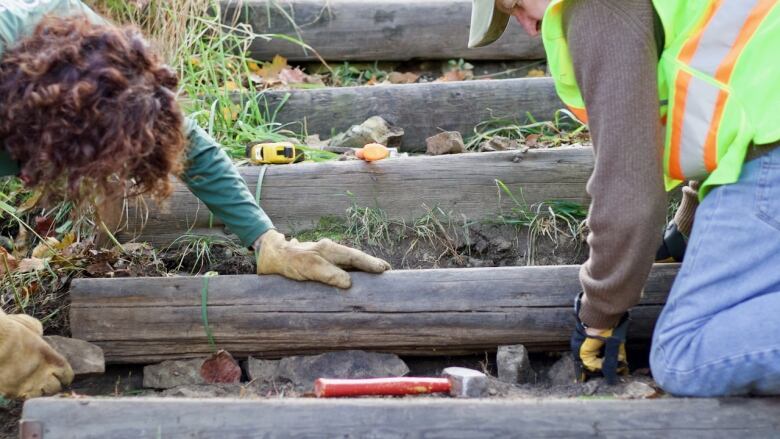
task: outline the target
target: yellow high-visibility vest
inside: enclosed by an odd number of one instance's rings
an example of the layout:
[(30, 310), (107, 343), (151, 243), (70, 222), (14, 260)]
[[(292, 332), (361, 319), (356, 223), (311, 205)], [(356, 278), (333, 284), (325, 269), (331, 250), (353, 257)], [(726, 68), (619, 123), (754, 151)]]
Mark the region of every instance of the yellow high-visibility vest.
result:
[[(703, 181), (700, 193), (702, 198), (710, 187), (737, 182), (749, 146), (771, 143), (780, 139), (780, 11), (777, 0), (653, 0), (653, 4), (662, 22), (665, 38), (658, 67), (659, 98), (661, 103), (661, 117), (666, 126), (664, 164), (668, 190), (685, 180)], [(587, 123), (587, 111), (574, 74), (574, 69), (563, 26), (563, 10), (566, 0), (554, 0), (548, 8), (542, 23), (542, 36), (547, 53), (549, 66), (559, 96), (578, 118)]]

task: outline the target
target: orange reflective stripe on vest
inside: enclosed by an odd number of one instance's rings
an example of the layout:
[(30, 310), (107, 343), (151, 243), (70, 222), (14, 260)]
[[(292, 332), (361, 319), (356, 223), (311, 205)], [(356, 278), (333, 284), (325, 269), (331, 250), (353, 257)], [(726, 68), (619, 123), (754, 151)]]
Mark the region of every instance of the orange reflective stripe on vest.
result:
[(675, 92), (668, 174), (675, 179), (699, 178), (707, 175), (717, 167), (718, 155), (718, 130), (729, 95), (727, 88), (736, 62), (743, 49), (763, 20), (777, 3), (777, 0), (720, 0), (712, 2), (696, 32), (681, 49), (677, 57), (679, 61), (716, 80), (720, 85), (680, 69), (675, 80)]

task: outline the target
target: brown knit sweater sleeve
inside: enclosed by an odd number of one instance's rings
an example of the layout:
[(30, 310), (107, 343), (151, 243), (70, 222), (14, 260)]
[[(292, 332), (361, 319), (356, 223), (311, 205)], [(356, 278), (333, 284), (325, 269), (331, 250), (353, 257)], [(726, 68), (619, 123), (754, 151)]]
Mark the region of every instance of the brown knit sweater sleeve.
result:
[(580, 317), (587, 326), (606, 329), (615, 325), (623, 313), (638, 302), (661, 240), (666, 208), (666, 198), (662, 176), (662, 141), (656, 73), (658, 58), (654, 29), (654, 14), (650, 0), (572, 0), (565, 3), (564, 23), (575, 68), (575, 74), (585, 102), (595, 150), (595, 168), (586, 188), (592, 199), (588, 220), (590, 256), (581, 269), (580, 278), (585, 294)]

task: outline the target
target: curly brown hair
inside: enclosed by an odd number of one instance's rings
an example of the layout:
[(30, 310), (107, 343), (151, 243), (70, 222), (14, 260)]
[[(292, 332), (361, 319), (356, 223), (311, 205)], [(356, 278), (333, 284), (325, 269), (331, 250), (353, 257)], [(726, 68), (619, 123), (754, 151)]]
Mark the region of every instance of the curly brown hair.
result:
[(163, 64), (136, 28), (108, 25), (96, 25), (81, 17), (62, 18), (49, 16), (43, 19), (33, 33), (5, 52), (0, 67), (0, 142), (13, 158), (21, 163), (21, 177), (26, 184), (56, 190), (66, 185), (67, 190), (59, 195), (76, 200), (98, 193), (108, 196), (126, 192), (133, 194), (149, 193), (157, 198), (167, 197), (172, 191), (170, 176), (181, 173), (185, 143), (182, 112), (176, 100), (177, 75)]

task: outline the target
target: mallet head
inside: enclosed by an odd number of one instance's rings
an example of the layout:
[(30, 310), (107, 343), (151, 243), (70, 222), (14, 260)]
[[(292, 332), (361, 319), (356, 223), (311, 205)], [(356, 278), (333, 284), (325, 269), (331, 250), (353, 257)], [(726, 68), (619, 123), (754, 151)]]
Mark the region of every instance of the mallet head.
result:
[(459, 367), (450, 367), (443, 370), (443, 375), (450, 380), (450, 395), (454, 397), (463, 398), (479, 398), (486, 394), (488, 386), (488, 379), (485, 374), (476, 370)]

